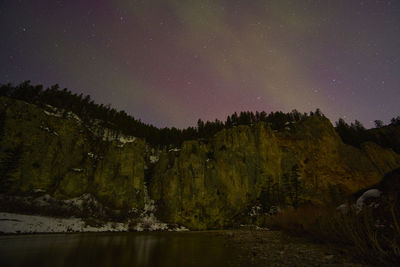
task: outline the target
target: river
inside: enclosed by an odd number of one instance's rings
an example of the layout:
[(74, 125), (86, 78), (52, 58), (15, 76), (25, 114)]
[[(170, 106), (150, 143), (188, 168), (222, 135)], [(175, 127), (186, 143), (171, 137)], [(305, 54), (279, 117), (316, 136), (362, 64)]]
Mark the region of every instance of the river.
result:
[(52, 266), (90, 266), (103, 267), (110, 266), (114, 267), (133, 266), (227, 266), (236, 265), (239, 251), (230, 246), (223, 237), (207, 232), (150, 232), (145, 233), (79, 233), (57, 234), (13, 235), (0, 236), (0, 266)]

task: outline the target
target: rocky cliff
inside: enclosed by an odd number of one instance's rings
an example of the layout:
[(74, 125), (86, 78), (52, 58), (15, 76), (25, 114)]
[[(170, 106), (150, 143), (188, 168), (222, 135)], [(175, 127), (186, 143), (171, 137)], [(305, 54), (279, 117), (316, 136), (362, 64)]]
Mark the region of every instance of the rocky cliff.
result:
[(163, 154), (155, 167), (151, 182), (151, 193), (159, 206), (160, 215), (164, 220), (179, 223), (196, 229), (217, 228), (230, 226), (235, 222), (246, 222), (243, 218), (269, 212), (289, 205), (298, 206), (305, 202), (321, 203), (343, 201), (343, 197), (360, 189), (376, 183), (389, 171), (400, 166), (400, 156), (391, 150), (384, 149), (373, 143), (366, 143), (359, 149), (343, 144), (329, 120), (323, 117), (313, 116), (303, 121), (287, 126), (284, 132), (273, 132), (266, 123), (249, 126), (239, 126), (219, 132), (209, 141), (204, 140), (185, 142), (180, 150)]
[(1, 124), (0, 154), (1, 192), (11, 194), (29, 194), (33, 192), (42, 191), (58, 198), (71, 198), (79, 196), (85, 193), (90, 193), (106, 205), (115, 209), (139, 209), (143, 207), (144, 161), (145, 142), (139, 139), (129, 140), (117, 137), (113, 140), (109, 141), (96, 133), (72, 113), (58, 111), (51, 107), (41, 108), (27, 103), (6, 98), (1, 98), (0, 102)]
[(143, 209), (145, 194), (144, 182), (148, 183), (151, 198), (155, 200), (160, 218), (169, 223), (180, 224), (193, 229), (203, 229), (227, 227), (233, 224), (246, 222), (257, 223), (256, 215), (268, 213), (287, 206), (298, 206), (308, 202), (319, 203), (339, 201), (346, 195), (379, 182), (384, 174), (400, 166), (400, 155), (372, 143), (366, 143), (359, 149), (343, 144), (328, 119), (315, 115), (295, 124), (288, 124), (284, 131), (273, 131), (267, 124), (261, 123), (249, 126), (237, 126), (223, 130), (208, 140), (185, 141), (181, 148), (171, 149), (151, 156), (144, 140), (107, 134), (92, 123), (85, 123), (71, 113), (57, 110), (51, 107), (40, 107), (7, 98), (0, 98), (0, 192), (14, 195), (27, 195), (39, 191), (45, 192), (58, 199), (67, 199), (90, 193), (106, 206), (119, 210)]

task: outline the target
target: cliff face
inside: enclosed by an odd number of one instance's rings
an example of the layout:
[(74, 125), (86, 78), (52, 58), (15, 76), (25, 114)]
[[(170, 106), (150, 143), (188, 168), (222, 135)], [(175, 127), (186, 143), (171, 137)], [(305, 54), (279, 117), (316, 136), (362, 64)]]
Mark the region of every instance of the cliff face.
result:
[(2, 175), (0, 191), (12, 194), (28, 194), (39, 190), (44, 191), (58, 198), (71, 198), (79, 196), (85, 193), (91, 193), (103, 203), (115, 209), (143, 208), (144, 154), (145, 142), (139, 139), (126, 143), (117, 141), (105, 141), (91, 133), (90, 129), (74, 115), (70, 113), (56, 111), (49, 107), (47, 111), (27, 103), (6, 98), (1, 98), (0, 105), (0, 113), (2, 113), (2, 131), (0, 151), (1, 164), (0, 169)]
[(181, 150), (163, 154), (155, 167), (151, 185), (152, 196), (160, 205), (160, 216), (167, 221), (176, 222), (196, 229), (217, 228), (228, 226), (244, 217), (288, 205), (300, 205), (306, 202), (322, 203), (342, 200), (343, 196), (378, 182), (386, 172), (400, 166), (400, 155), (371, 143), (365, 144), (362, 150), (343, 144), (330, 122), (324, 118), (313, 116), (304, 121), (288, 126), (284, 132), (273, 132), (265, 123), (251, 126), (240, 126), (219, 132), (212, 140), (185, 142)]
[(185, 141), (181, 148), (162, 152), (157, 162), (155, 155), (150, 156), (144, 140), (103, 134), (99, 127), (89, 126), (71, 113), (58, 111), (51, 107), (41, 108), (27, 103), (0, 97), (0, 193), (29, 195), (40, 190), (60, 199), (73, 198), (89, 192), (106, 206), (119, 210), (143, 209), (145, 194), (144, 179), (149, 183), (150, 196), (155, 200), (160, 218), (169, 223), (179, 224), (195, 229), (221, 228), (237, 223), (257, 223), (251, 216), (289, 206), (297, 206), (308, 202), (319, 203), (341, 201), (344, 196), (376, 183), (388, 172), (400, 166), (400, 155), (372, 143), (366, 143), (359, 149), (343, 144), (328, 119), (315, 116), (294, 124), (289, 124), (283, 132), (272, 131), (267, 124), (260, 123), (252, 126), (238, 126), (223, 130), (209, 140)]

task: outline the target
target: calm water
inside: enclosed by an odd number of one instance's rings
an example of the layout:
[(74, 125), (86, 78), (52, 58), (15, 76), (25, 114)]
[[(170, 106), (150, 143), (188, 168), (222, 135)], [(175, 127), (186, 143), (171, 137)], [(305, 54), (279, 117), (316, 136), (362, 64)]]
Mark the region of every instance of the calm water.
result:
[(236, 261), (239, 252), (227, 246), (223, 238), (209, 233), (195, 232), (187, 232), (175, 233), (161, 232), (159, 233), (95, 233), (73, 234), (30, 235), (16, 236), (0, 236), (0, 266), (74, 266), (111, 266), (115, 267), (124, 266), (224, 266), (238, 265)]

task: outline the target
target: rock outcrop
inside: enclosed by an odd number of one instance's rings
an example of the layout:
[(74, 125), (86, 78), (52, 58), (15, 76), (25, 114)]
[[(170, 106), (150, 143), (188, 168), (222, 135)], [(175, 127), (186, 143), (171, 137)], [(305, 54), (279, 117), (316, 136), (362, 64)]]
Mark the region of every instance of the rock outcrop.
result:
[(344, 144), (327, 118), (312, 116), (306, 120), (287, 126), (284, 132), (273, 132), (266, 123), (249, 126), (239, 126), (219, 132), (210, 140), (189, 141), (184, 143), (180, 151), (173, 151), (161, 155), (159, 163), (155, 167), (151, 183), (151, 193), (153, 198), (160, 207), (159, 212), (162, 219), (197, 229), (218, 228), (229, 226), (249, 216), (267, 212), (290, 205), (298, 206), (305, 202), (322, 203), (340, 201), (345, 196), (379, 181), (385, 173), (400, 166), (400, 156), (391, 150), (384, 149), (373, 143), (365, 143), (361, 150)]
[(60, 199), (72, 198), (77, 197), (85, 193), (90, 193), (104, 204), (112, 208), (120, 210), (138, 209), (143, 207), (144, 163), (145, 141), (138, 139), (120, 142), (117, 137), (114, 141), (106, 141), (92, 133), (90, 127), (86, 125), (72, 113), (55, 111), (50, 107), (43, 109), (31, 104), (7, 98), (0, 98), (0, 112), (2, 116), (1, 127), (0, 152), (1, 192), (11, 194), (27, 194), (40, 190)]
[(159, 218), (167, 223), (178, 224), (194, 229), (222, 228), (245, 222), (254, 215), (268, 213), (280, 208), (311, 202), (315, 203), (340, 202), (344, 196), (379, 182), (385, 174), (400, 166), (400, 155), (389, 149), (385, 149), (373, 143), (364, 143), (360, 149), (344, 144), (328, 119), (320, 116), (312, 116), (299, 122), (290, 124), (282, 131), (273, 131), (266, 122), (247, 126), (237, 126), (223, 130), (210, 139), (187, 141), (179, 148), (149, 153), (152, 148), (140, 139), (113, 136), (107, 131), (107, 138), (102, 138), (100, 128), (94, 128), (90, 122), (83, 122), (71, 113), (55, 110), (51, 107), (41, 107), (8, 98), (0, 98), (0, 192), (12, 195), (28, 195), (39, 190), (61, 200), (91, 194), (105, 206), (118, 210), (144, 209), (144, 183), (148, 183), (150, 197), (155, 201)]

